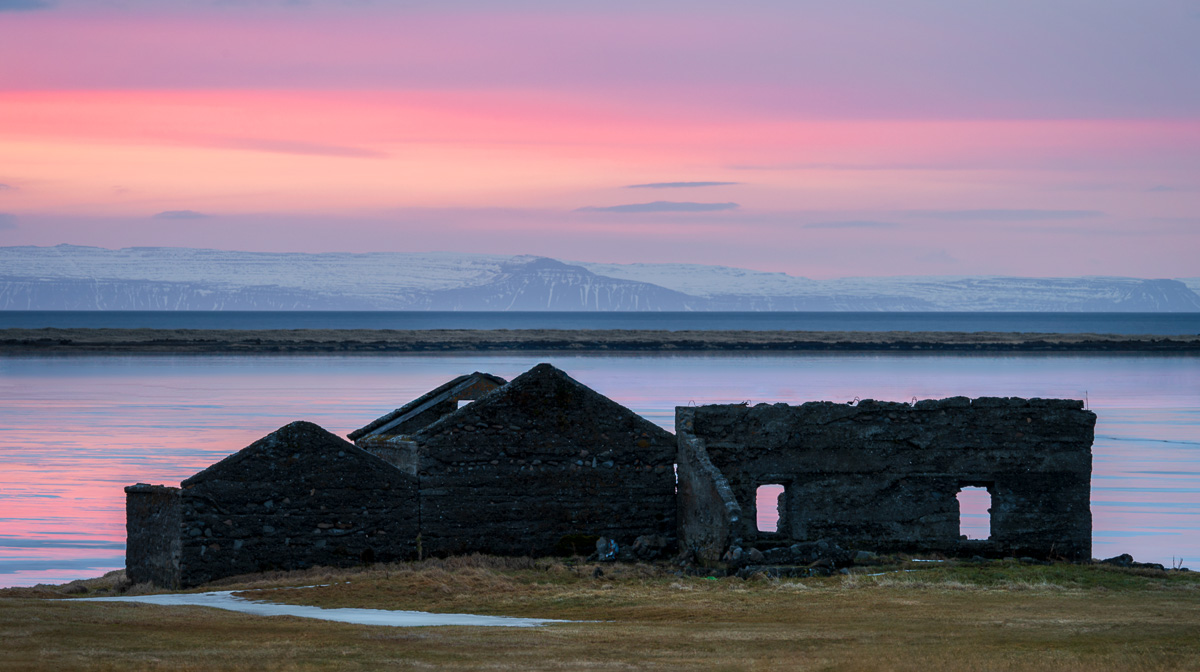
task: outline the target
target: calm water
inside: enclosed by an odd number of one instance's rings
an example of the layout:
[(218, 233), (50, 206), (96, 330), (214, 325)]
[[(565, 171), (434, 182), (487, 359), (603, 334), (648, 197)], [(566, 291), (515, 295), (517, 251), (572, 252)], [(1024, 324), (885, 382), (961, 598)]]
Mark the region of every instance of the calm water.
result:
[(0, 327), (41, 328), (47, 327), (239, 329), (349, 328), (354, 329), (627, 329), (710, 330), (917, 331), (1156, 334), (1161, 335), (1200, 334), (1200, 313), (892, 313), (870, 312), (670, 312), (666, 313), (632, 312), (295, 312), (175, 311), (149, 312), (113, 311), (0, 311)]
[[(53, 582), (93, 576), (124, 565), (124, 485), (139, 482), (174, 484), (292, 420), (308, 419), (342, 435), (461, 373), (482, 369), (510, 379), (539, 361), (537, 356), (451, 356), (333, 357), (178, 356), (0, 357), (0, 586)], [(801, 354), (781, 356), (557, 356), (546, 358), (581, 381), (669, 429), (673, 427), (673, 406), (687, 403), (850, 401), (856, 397), (903, 401), (959, 395), (1032, 396), (1085, 398), (1098, 416), (1093, 482), (1094, 554), (1102, 558), (1129, 551), (1139, 560), (1170, 564), (1174, 555), (1200, 570), (1200, 357), (1017, 355), (1012, 356)]]

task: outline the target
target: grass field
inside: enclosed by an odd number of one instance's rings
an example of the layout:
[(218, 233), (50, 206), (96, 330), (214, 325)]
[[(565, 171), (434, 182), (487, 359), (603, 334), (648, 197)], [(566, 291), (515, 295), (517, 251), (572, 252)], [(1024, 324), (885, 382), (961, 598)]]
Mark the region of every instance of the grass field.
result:
[[(687, 577), (672, 573), (669, 567), (642, 565), (597, 565), (562, 561), (472, 557), (346, 570), (325, 570), (246, 577), (204, 586), (204, 590), (245, 589), (255, 599), (333, 607), (346, 606), (554, 618), (581, 621), (529, 629), (445, 627), (415, 628), (366, 627), (287, 617), (262, 618), (209, 609), (44, 599), (112, 593), (121, 575), (63, 586), (0, 590), (0, 669), (254, 669), (525, 669), (906, 670), (1200, 670), (1200, 573), (1121, 569), (1104, 566), (1031, 565), (1009, 562), (863, 567), (850, 576), (788, 580)], [(278, 587), (329, 584), (295, 591)]]

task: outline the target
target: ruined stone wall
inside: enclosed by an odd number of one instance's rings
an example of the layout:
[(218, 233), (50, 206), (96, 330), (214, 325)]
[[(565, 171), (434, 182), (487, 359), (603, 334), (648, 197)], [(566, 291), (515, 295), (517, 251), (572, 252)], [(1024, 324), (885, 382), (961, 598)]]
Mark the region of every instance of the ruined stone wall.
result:
[(135, 584), (148, 582), (160, 587), (175, 588), (179, 586), (179, 569), (181, 549), (180, 536), (181, 506), (178, 488), (139, 483), (125, 488), (127, 523), (126, 574), (128, 580)]
[[(674, 436), (545, 364), (411, 437), (420, 445), (420, 471), (422, 539), (426, 553), (445, 554), (472, 552), (518, 555), (545, 555), (563, 551), (572, 539), (589, 535), (611, 537), (626, 546), (642, 535), (675, 535)], [(594, 550), (586, 543), (582, 553)]]
[(703, 440), (691, 435), (692, 408), (680, 408), (676, 417), (678, 444), (678, 472), (677, 514), (680, 530), (678, 536), (683, 550), (702, 562), (720, 558), (727, 548), (741, 545), (741, 507), (723, 475), (710, 461)]
[[(689, 409), (694, 419), (687, 435), (703, 439), (710, 460), (724, 474), (743, 509), (742, 536), (748, 544), (831, 539), (844, 546), (870, 550), (1023, 555), (1088, 559), (1091, 551), (1090, 481), (1094, 415), (1072, 400), (960, 397), (909, 404), (863, 401), (854, 406), (822, 402), (799, 405), (707, 406)], [(964, 486), (986, 486), (992, 495), (991, 538), (985, 542), (960, 540), (957, 493)], [(763, 484), (783, 484), (780, 529), (776, 534), (757, 531), (755, 492)]]
[(409, 435), (445, 416), (457, 410), (459, 401), (475, 400), (500, 386), (496, 381), (486, 378), (481, 378), (468, 385), (456, 390), (441, 400), (416, 413), (401, 423), (388, 429), (382, 438)]
[(181, 497), (182, 552), (180, 566), (180, 584), (187, 587), (225, 576), (276, 569), (301, 569), (317, 565), (342, 566), (415, 557), (419, 527), (415, 479), (376, 457), (308, 423), (294, 423), (184, 482)]

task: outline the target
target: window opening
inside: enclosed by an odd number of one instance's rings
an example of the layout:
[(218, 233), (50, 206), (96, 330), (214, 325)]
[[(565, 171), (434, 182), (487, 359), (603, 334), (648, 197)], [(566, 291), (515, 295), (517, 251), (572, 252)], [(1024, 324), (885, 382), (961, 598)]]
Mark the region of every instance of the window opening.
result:
[(773, 533), (778, 532), (778, 524), (780, 516), (780, 509), (781, 497), (784, 491), (784, 486), (779, 484), (765, 484), (758, 487), (756, 493), (756, 525), (759, 532)]
[(991, 532), (990, 510), (991, 506), (991, 494), (986, 487), (968, 486), (960, 489), (957, 496), (960, 515), (960, 535), (969, 540), (986, 540), (990, 538)]

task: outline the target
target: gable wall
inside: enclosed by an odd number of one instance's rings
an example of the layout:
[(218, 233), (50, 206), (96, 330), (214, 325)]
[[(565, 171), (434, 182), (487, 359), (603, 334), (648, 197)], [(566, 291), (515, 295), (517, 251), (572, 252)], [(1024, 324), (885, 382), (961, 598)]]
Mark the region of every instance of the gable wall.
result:
[(415, 479), (346, 442), (313, 449), (299, 449), (284, 442), (277, 442), (268, 449), (261, 449), (195, 483), (186, 480), (181, 495), (181, 541), (180, 584), (188, 587), (225, 576), (276, 569), (302, 569), (316, 565), (351, 566), (365, 561), (407, 559), (415, 556), (418, 525)]
[[(675, 527), (674, 466), (674, 436), (612, 401), (562, 376), (548, 375), (515, 380), (508, 388), (462, 410), (412, 438), (421, 445), (419, 470), (423, 548), (433, 554), (479, 552), (500, 554), (539, 555), (554, 553), (568, 535), (603, 535), (628, 545), (641, 535), (673, 535)], [(576, 549), (585, 555), (593, 548)]]

